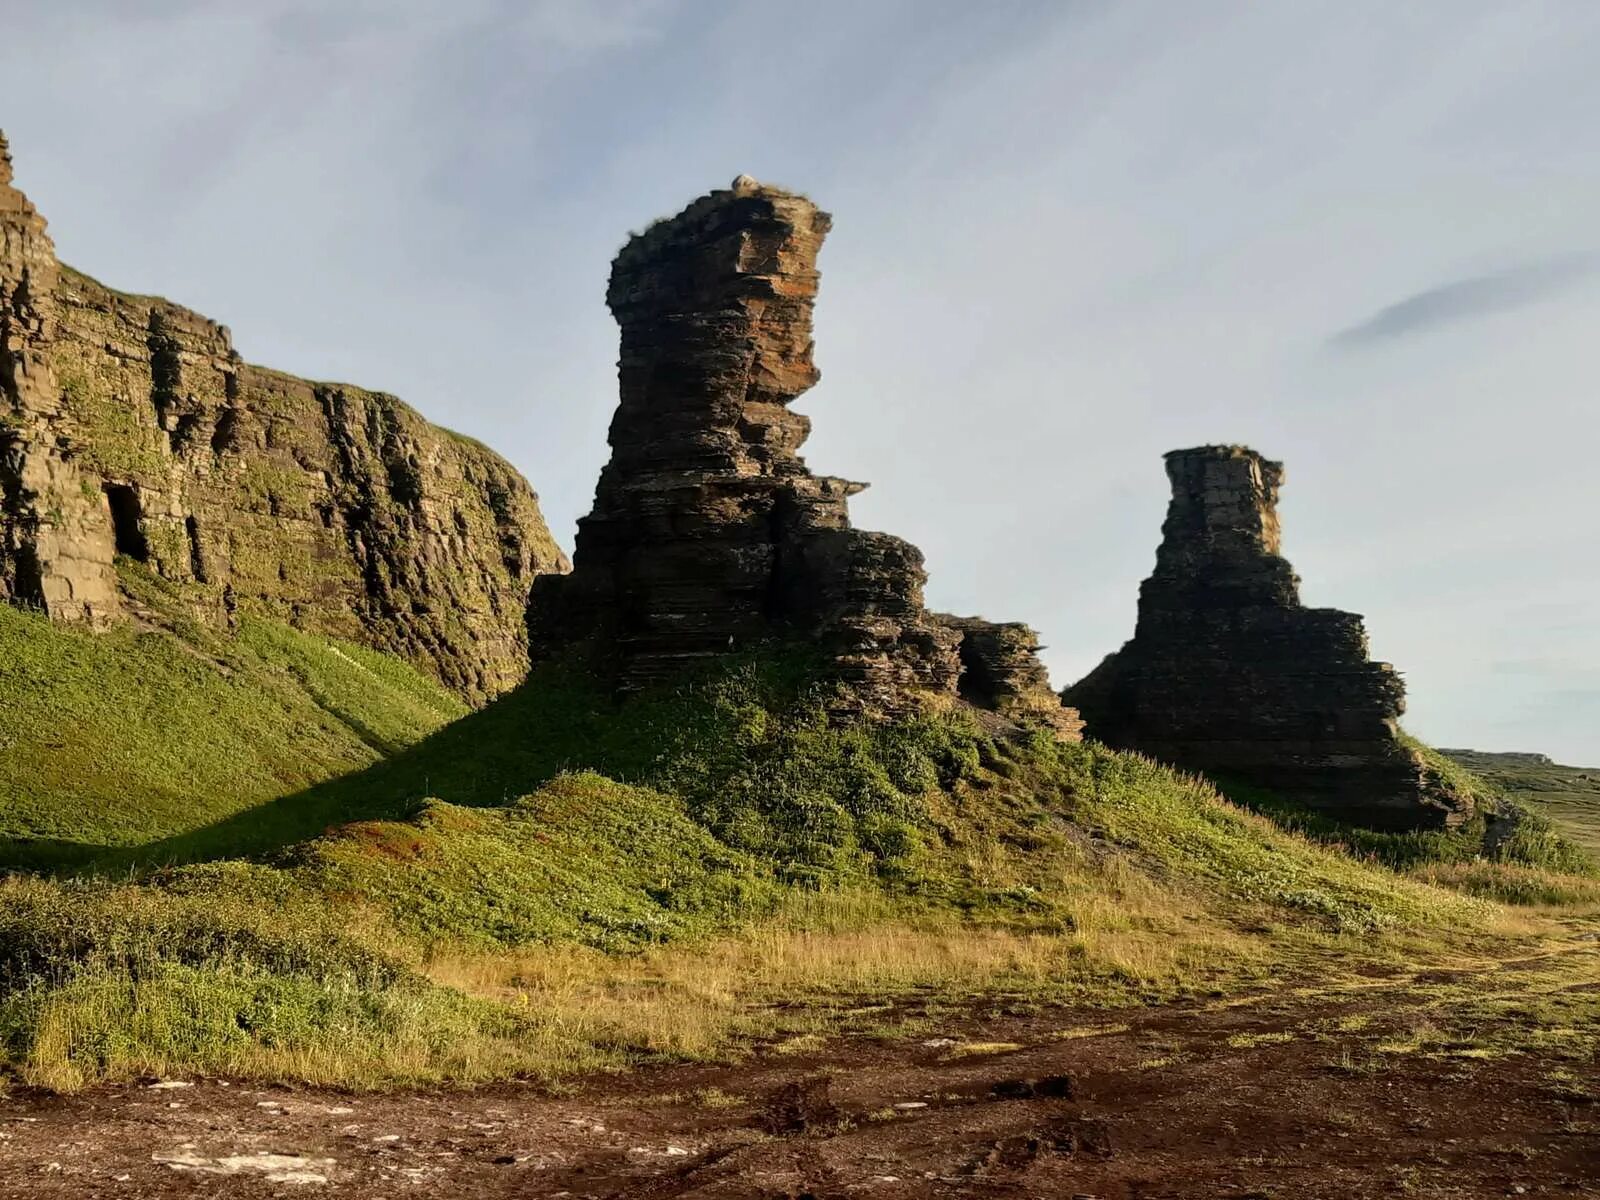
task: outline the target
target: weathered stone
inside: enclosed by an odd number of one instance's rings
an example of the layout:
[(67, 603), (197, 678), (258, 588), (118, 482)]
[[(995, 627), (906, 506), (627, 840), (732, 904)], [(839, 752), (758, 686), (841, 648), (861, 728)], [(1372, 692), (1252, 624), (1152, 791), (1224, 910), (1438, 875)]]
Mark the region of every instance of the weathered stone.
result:
[[(614, 261), (607, 300), (621, 328), (620, 403), (610, 428), (611, 460), (601, 473), (593, 511), (580, 522), (571, 576), (537, 580), (530, 607), (531, 641), (542, 650), (584, 643), (612, 651), (619, 684), (628, 689), (671, 676), (690, 664), (773, 638), (804, 638), (822, 648), (861, 707), (894, 712), (919, 692), (956, 693), (963, 673), (963, 642), (973, 631), (1003, 628), (939, 617), (923, 607), (923, 556), (900, 538), (851, 528), (846, 501), (866, 485), (810, 473), (798, 452), (811, 423), (788, 406), (820, 377), (812, 359), (812, 311), (818, 284), (816, 256), (832, 219), (808, 200), (741, 176), (730, 189), (713, 192), (631, 240)], [(1053, 693), (1041, 703), (1036, 685), (1044, 670), (1015, 637), (1006, 652), (969, 650), (973, 663), (993, 660), (992, 673), (1017, 677), (1011, 691), (998, 683), (982, 685), (983, 696), (1003, 696), (1018, 716), (1045, 709), (1066, 733), (1072, 725)]]
[(61, 422), (60, 392), (52, 369), (51, 352), (57, 335), (55, 295), (58, 267), (45, 222), (24, 195), (12, 186), (13, 172), (8, 144), (0, 133), (0, 599), (41, 608), (56, 620), (100, 622), (118, 612), (111, 537), (97, 483), (81, 472)]
[(1173, 491), (1154, 572), (1142, 586), (1134, 638), (1063, 695), (1082, 712), (1094, 737), (1233, 782), (1268, 789), (1357, 822), (1392, 827), (1454, 825), (1470, 814), (1471, 801), (1454, 793), (1401, 738), (1396, 721), (1403, 710), (1404, 686), (1391, 665), (1371, 661), (1360, 616), (1300, 605), (1297, 576), (1281, 554), (1277, 503), (1283, 467), (1242, 446), (1211, 446), (1169, 453), (1165, 462)]
[(527, 668), (524, 606), (534, 576), (567, 568), (525, 480), (504, 460), (474, 441), (433, 426), (394, 397), (344, 385), (314, 383), (242, 362), (225, 327), (162, 299), (122, 294), (57, 263), (36, 213), (9, 185), (9, 159), (0, 186), (0, 325), (5, 337), (0, 379), (7, 415), (3, 430), (6, 542), (0, 553), (0, 589), (8, 599), (41, 604), (54, 616), (108, 615), (118, 608), (112, 550), (142, 560), (217, 623), (231, 622), (238, 611), (269, 614), (409, 657), (471, 699), (484, 699), (516, 683)]
[(1080, 740), (1085, 725), (1075, 708), (1066, 707), (1051, 687), (1047, 671), (1037, 655), (1041, 649), (1036, 632), (1023, 623), (991, 623), (975, 617), (960, 617), (938, 614), (941, 621), (961, 634), (959, 649), (961, 672), (959, 685), (962, 696), (975, 705), (1014, 719), (1034, 719), (1052, 726), (1065, 740)]

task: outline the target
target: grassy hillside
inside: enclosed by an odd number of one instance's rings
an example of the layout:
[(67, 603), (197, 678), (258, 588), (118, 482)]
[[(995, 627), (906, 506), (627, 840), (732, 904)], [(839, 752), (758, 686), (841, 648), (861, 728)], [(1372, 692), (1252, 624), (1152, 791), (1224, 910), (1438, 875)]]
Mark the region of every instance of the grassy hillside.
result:
[[(1258, 789), (1227, 783), (1221, 785), (1228, 797), (1270, 818), (1281, 827), (1363, 858), (1492, 898), (1517, 903), (1563, 903), (1574, 893), (1569, 878), (1592, 879), (1600, 872), (1600, 859), (1538, 807), (1490, 782), (1448, 756), (1406, 736), (1407, 743), (1455, 793), (1473, 799), (1473, 816), (1455, 828), (1406, 831), (1379, 831), (1343, 822), (1327, 811), (1310, 808)], [(1587, 893), (1589, 882), (1577, 884), (1577, 891)]]
[[(1230, 986), (1273, 972), (1317, 970), (1349, 954), (1418, 953), (1485, 926), (1495, 909), (1285, 831), (1224, 801), (1205, 783), (1136, 757), (1026, 733), (998, 739), (956, 708), (871, 727), (836, 723), (803, 658), (732, 661), (694, 683), (616, 704), (589, 686), (583, 671), (546, 668), (514, 694), (371, 766), (140, 850), (136, 859), (186, 860), (129, 882), (124, 857), (103, 878), (17, 879), (0, 889), (0, 1049), (20, 1078), (65, 1088), (104, 1076), (201, 1070), (367, 1085), (396, 1080), (548, 1075), (664, 1054), (705, 1055), (735, 1036), (812, 1034), (871, 996), (917, 991), (949, 998), (1004, 990), (1017, 1002), (1126, 1003)], [(796, 1003), (841, 994), (856, 998), (845, 1006)]]
[(955, 705), (876, 725), (838, 722), (806, 656), (774, 653), (719, 663), (698, 679), (619, 702), (594, 687), (582, 664), (548, 666), (489, 708), (469, 713), (413, 672), (381, 657), (254, 619), (228, 637), (195, 626), (153, 580), (128, 576), (149, 626), (88, 635), (0, 609), (5, 738), (0, 783), (13, 861), (72, 870), (0, 880), (0, 1064), (18, 1079), (66, 1089), (103, 1077), (202, 1071), (364, 1086), (404, 1080), (472, 1080), (717, 1052), (730, 1038), (811, 1036), (879, 1009), (862, 998), (917, 992), (929, 1004), (1004, 991), (1011, 1002), (1123, 1004), (1236, 986), (1272, 973), (1320, 971), (1351, 956), (1440, 954), (1501, 918), (1462, 890), (1504, 896), (1512, 874), (1531, 901), (1600, 902), (1594, 881), (1495, 865), (1486, 879), (1438, 876), (1444, 889), (1273, 824), (1226, 802), (1206, 783), (1139, 758), (1020, 729), (1001, 737)]
[(237, 637), (220, 634), (195, 623), (156, 578), (128, 565), (123, 575), (149, 620), (96, 633), (52, 624), (38, 615), (0, 605), (0, 852), (11, 862), (72, 861), (105, 846), (137, 845), (207, 825), (239, 810), (367, 766), (467, 712), (464, 704), (406, 664), (360, 647), (300, 632), (278, 623), (244, 617)]
[(1600, 857), (1600, 768), (1581, 768), (1556, 764), (1543, 755), (1524, 753), (1500, 753), (1450, 748), (1440, 752), (1514, 798), (1548, 817), (1564, 834)]

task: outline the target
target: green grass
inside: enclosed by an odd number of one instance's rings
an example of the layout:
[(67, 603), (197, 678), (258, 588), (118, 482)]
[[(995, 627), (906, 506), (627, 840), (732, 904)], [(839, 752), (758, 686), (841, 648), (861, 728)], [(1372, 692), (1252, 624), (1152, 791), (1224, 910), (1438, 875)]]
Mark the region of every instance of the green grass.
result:
[(1212, 785), (1199, 778), (1179, 775), (1141, 756), (1061, 745), (1052, 752), (1071, 771), (1089, 774), (1093, 786), (1077, 785), (1073, 793), (1090, 798), (1076, 806), (1074, 820), (1157, 861), (1168, 873), (1203, 884), (1230, 897), (1259, 905), (1263, 915), (1286, 911), (1303, 914), (1339, 931), (1357, 932), (1428, 927), (1464, 912), (1435, 893), (1403, 886), (1394, 875), (1317, 840), (1282, 830), (1277, 823), (1225, 802)]
[(1317, 847), (1221, 801), (1210, 784), (1133, 755), (1059, 742), (1043, 732), (1007, 741), (989, 737), (961, 710), (931, 711), (883, 724), (840, 722), (829, 717), (828, 695), (804, 655), (780, 654), (730, 661), (698, 680), (616, 703), (578, 666), (541, 667), (519, 690), (364, 771), (243, 811), (209, 827), (101, 861), (102, 870), (281, 852), (346, 822), (406, 822), (421, 810), (509, 805), (566, 772), (588, 772), (673, 799), (687, 818), (729, 851), (756, 857), (780, 884), (826, 887), (866, 884), (973, 912), (1048, 912), (1052, 872), (1074, 868), (1085, 836), (1131, 847), (1169, 871), (1242, 899), (1287, 906), (1351, 930), (1405, 924), (1421, 919), (1417, 895), (1338, 852)]
[[(790, 1001), (915, 991), (952, 1000), (998, 988), (1045, 1000), (1119, 1004), (1216, 988), (1397, 938), (1436, 946), (1493, 918), (1488, 884), (1450, 878), (1435, 888), (1229, 804), (1206, 782), (1139, 757), (1026, 731), (999, 738), (955, 705), (874, 724), (839, 719), (810, 657), (777, 649), (720, 663), (682, 684), (616, 701), (580, 663), (547, 664), (511, 695), (472, 713), (394, 660), (257, 619), (224, 637), (185, 617), (152, 579), (129, 577), (164, 628), (85, 634), (0, 609), (0, 632), (12, 648), (0, 694), (26, 697), (6, 735), (27, 747), (5, 766), (9, 813), (32, 813), (35, 861), (73, 868), (65, 878), (15, 878), (0, 887), (0, 1055), (18, 1078), (58, 1088), (146, 1072), (207, 1071), (348, 1085), (559, 1074), (659, 1055), (711, 1055), (731, 1037), (815, 1034), (826, 1011)], [(28, 758), (52, 764), (49, 785), (20, 786)]]
[(1452, 749), (1440, 752), (1463, 768), (1470, 770), (1525, 806), (1545, 816), (1565, 836), (1600, 858), (1600, 768), (1572, 767), (1554, 763), (1541, 754), (1499, 753)]
[[(1600, 875), (1600, 861), (1568, 826), (1553, 819), (1543, 806), (1529, 802), (1527, 791), (1509, 791), (1459, 761), (1407, 737), (1412, 749), (1422, 756), (1429, 770), (1456, 794), (1472, 798), (1475, 815), (1457, 828), (1398, 832), (1373, 830), (1342, 822), (1327, 813), (1300, 806), (1272, 793), (1232, 784), (1225, 786), (1229, 795), (1287, 828), (1326, 844), (1339, 846), (1354, 856), (1380, 862), (1395, 869), (1425, 871), (1435, 867), (1504, 866), (1509, 870), (1503, 886), (1507, 896), (1526, 892), (1527, 872), (1590, 877)], [(1468, 890), (1485, 896), (1493, 892), (1486, 869), (1468, 873), (1459, 871), (1433, 877), (1476, 881)]]
[[(1032, 733), (997, 740), (956, 707), (869, 725), (835, 719), (805, 657), (778, 654), (729, 662), (684, 686), (613, 702), (579, 668), (545, 667), (512, 695), (363, 770), (233, 814), (206, 828), (100, 864), (181, 860), (142, 876), (16, 881), (0, 891), (0, 1045), (20, 1077), (59, 1088), (132, 1073), (205, 1070), (348, 1084), (559, 1073), (657, 1054), (710, 1054), (729, 1036), (770, 1033), (820, 1018), (773, 1006), (773, 1000), (911, 989), (957, 997), (997, 986), (1051, 999), (1123, 1004), (1251, 978), (1308, 944), (1324, 955), (1356, 938), (1435, 938), (1482, 923), (1488, 906), (1320, 846), (1226, 802), (1207, 784), (1139, 757)], [(308, 671), (330, 704), (323, 652), (281, 631), (255, 630), (239, 639), (294, 673)]]
[(980, 739), (960, 722), (923, 717), (887, 725), (833, 723), (805, 656), (779, 655), (729, 664), (701, 680), (618, 703), (580, 666), (558, 664), (539, 668), (523, 687), (366, 770), (332, 780), (237, 814), (206, 828), (105, 860), (110, 868), (269, 852), (306, 840), (343, 821), (402, 818), (428, 798), (463, 806), (504, 806), (564, 771), (593, 770), (621, 782), (657, 788), (681, 797), (694, 818), (735, 848), (756, 849), (782, 861), (792, 878), (833, 878), (889, 870), (913, 849), (921, 796), (974, 762)]
[(1591, 873), (1575, 873), (1500, 861), (1474, 861), (1470, 862), (1423, 864), (1413, 867), (1410, 873), (1415, 878), (1504, 904), (1534, 907), (1600, 906), (1600, 878)]
[(5, 697), (0, 749), (0, 854), (13, 863), (73, 861), (106, 846), (134, 846), (191, 830), (335, 775), (356, 771), (465, 713), (466, 706), (421, 674), (392, 658), (264, 621), (245, 620), (237, 638), (211, 632), (177, 608), (156, 580), (125, 567), (145, 603), (167, 605), (170, 628), (123, 624), (98, 634), (52, 624), (37, 614), (0, 606), (0, 696)]
[(209, 1071), (247, 1075), (261, 1072), (336, 1083), (366, 1070), (376, 1076), (471, 1077), (474, 1055), (491, 1051), (517, 1062), (518, 1013), (431, 984), (407, 964), (353, 937), (339, 920), (269, 879), (264, 892), (250, 892), (236, 870), (221, 886), (81, 886), (13, 879), (0, 886), (0, 1050), (10, 1068), (41, 1085), (69, 1090), (102, 1076), (140, 1072)]
[(446, 941), (458, 946), (514, 946), (537, 942), (564, 942), (610, 950), (628, 950), (734, 925), (773, 911), (780, 893), (768, 865), (721, 842), (690, 817), (676, 798), (586, 773), (560, 776), (505, 808), (477, 809), (432, 802), (408, 822), (356, 822), (307, 846), (297, 875), (318, 893), (357, 896), (390, 917), (401, 931), (427, 941)]

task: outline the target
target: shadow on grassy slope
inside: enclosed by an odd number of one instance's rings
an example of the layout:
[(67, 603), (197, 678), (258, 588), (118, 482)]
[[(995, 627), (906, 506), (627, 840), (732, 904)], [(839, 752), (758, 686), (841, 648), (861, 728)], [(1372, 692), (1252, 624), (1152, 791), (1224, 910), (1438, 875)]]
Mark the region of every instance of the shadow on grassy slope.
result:
[(249, 616), (233, 638), (175, 618), (170, 629), (129, 623), (98, 634), (54, 625), (38, 614), (3, 608), (0, 622), (0, 863), (33, 867), (75, 864), (106, 849), (151, 843), (334, 777), (357, 771), (467, 713), (466, 705), (414, 669), (373, 651)]
[[(585, 711), (582, 693), (571, 695), (572, 705), (548, 689), (526, 686), (448, 725), (418, 743), (364, 769), (236, 813), (210, 825), (126, 852), (106, 854), (102, 864), (114, 867), (189, 862), (210, 858), (255, 856), (318, 836), (335, 826), (354, 821), (404, 818), (418, 811), (425, 798), (437, 797), (458, 805), (479, 806), (504, 804), (560, 771), (565, 764), (555, 743), (581, 737), (586, 726), (598, 734), (604, 726), (597, 712)], [(508, 791), (504, 781), (515, 778), (527, 781), (518, 791)]]
[[(762, 762), (781, 762), (791, 778), (766, 780), (776, 792), (808, 786), (807, 772), (862, 775), (844, 782), (844, 791), (894, 792), (894, 780), (873, 780), (866, 745), (895, 733), (832, 729), (812, 685), (809, 659), (780, 656), (721, 665), (701, 680), (619, 702), (595, 686), (583, 669), (559, 664), (541, 667), (517, 690), (477, 712), (468, 714), (386, 760), (226, 817), (200, 829), (128, 849), (107, 847), (90, 857), (100, 872), (226, 857), (257, 857), (305, 841), (347, 822), (407, 818), (431, 798), (462, 806), (507, 806), (564, 771), (595, 770), (617, 781), (670, 787), (696, 802), (698, 815), (715, 829), (721, 817), (710, 785), (753, 786), (762, 779)], [(774, 710), (799, 713), (779, 731)], [(810, 825), (797, 834), (838, 842)], [(746, 831), (767, 841), (772, 830)]]

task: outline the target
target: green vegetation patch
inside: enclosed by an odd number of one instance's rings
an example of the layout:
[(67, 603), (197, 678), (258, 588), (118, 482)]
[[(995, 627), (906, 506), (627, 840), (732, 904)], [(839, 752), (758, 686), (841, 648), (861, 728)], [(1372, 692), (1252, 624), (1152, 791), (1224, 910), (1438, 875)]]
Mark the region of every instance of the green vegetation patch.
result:
[(432, 798), (463, 806), (504, 806), (565, 771), (587, 771), (677, 796), (690, 817), (728, 846), (774, 860), (790, 881), (822, 881), (899, 871), (916, 856), (926, 827), (927, 798), (976, 769), (983, 739), (970, 721), (957, 714), (916, 716), (887, 724), (836, 720), (828, 714), (829, 691), (816, 684), (811, 661), (803, 655), (777, 654), (727, 663), (690, 683), (617, 702), (582, 667), (555, 663), (539, 668), (520, 689), (367, 770), (330, 781), (140, 852), (145, 862), (171, 862), (269, 852), (306, 840), (343, 821), (401, 819)]
[[(1523, 890), (1513, 879), (1529, 878), (1541, 872), (1554, 876), (1600, 876), (1600, 864), (1589, 850), (1536, 806), (1470, 770), (1460, 762), (1407, 737), (1408, 744), (1422, 758), (1428, 771), (1450, 790), (1473, 800), (1474, 816), (1456, 828), (1382, 832), (1343, 822), (1330, 814), (1293, 803), (1282, 796), (1231, 783), (1226, 785), (1227, 794), (1282, 826), (1319, 842), (1341, 848), (1356, 857), (1376, 861), (1397, 869), (1424, 872), (1432, 868), (1490, 864), (1507, 866), (1504, 899)], [(1437, 880), (1477, 880), (1467, 891), (1490, 896), (1489, 873), (1457, 871), (1436, 875)]]
[(689, 816), (679, 799), (586, 773), (562, 776), (504, 809), (470, 809), (433, 801), (408, 822), (357, 822), (309, 845), (304, 863), (312, 885), (326, 893), (358, 896), (391, 917), (402, 929), (428, 940), (500, 945), (563, 941), (610, 950), (628, 949), (690, 935), (726, 929), (771, 912), (779, 894), (768, 868), (750, 856), (725, 846)]
[(1435, 890), (1413, 886), (1391, 874), (1299, 835), (1287, 834), (1273, 822), (1227, 803), (1210, 784), (1197, 776), (1182, 775), (1137, 754), (1117, 754), (1094, 748), (1061, 746), (1053, 750), (1060, 771), (1078, 776), (1070, 791), (1080, 798), (1072, 818), (1153, 859), (1182, 877), (1211, 883), (1238, 899), (1307, 915), (1344, 932), (1423, 927), (1463, 916), (1462, 908)]
[[(778, 650), (720, 663), (695, 680), (617, 701), (579, 664), (546, 664), (512, 695), (440, 726), (459, 707), (409, 670), (373, 654), (257, 620), (224, 639), (172, 617), (173, 630), (81, 635), (28, 626), (53, 653), (139, 655), (141, 678), (177, 692), (183, 726), (100, 727), (88, 745), (160, 745), (145, 771), (169, 780), (217, 763), (205, 786), (227, 797), (211, 825), (97, 856), (98, 875), (0, 886), (0, 1046), (14, 1073), (55, 1087), (146, 1071), (204, 1070), (350, 1084), (549, 1073), (628, 1061), (638, 1053), (709, 1053), (738, 1023), (741, 998), (950, 986), (963, 995), (995, 979), (1048, 994), (1153, 999), (1291, 961), (1297, 947), (1338, 945), (1352, 933), (1425, 938), (1480, 926), (1490, 906), (1318, 843), (1228, 803), (1204, 780), (1092, 744), (1065, 745), (1044, 731), (994, 732), (957, 705), (872, 723), (842, 716), (807, 655)], [(370, 765), (258, 804), (219, 771), (246, 776), (272, 747), (340, 746)], [(88, 679), (48, 665), (40, 678), (75, 678), (69, 711), (89, 714)], [(101, 827), (119, 810), (109, 789), (94, 796)], [(202, 729), (210, 743), (196, 752), (173, 728)], [(145, 811), (146, 795), (120, 792), (130, 815)], [(815, 922), (809, 911), (856, 913)]]
[(337, 1082), (379, 1075), (392, 1078), (472, 1077), (490, 1050), (515, 1063), (521, 1019), (515, 1012), (430, 984), (416, 971), (349, 933), (332, 915), (284, 889), (282, 880), (247, 868), (228, 868), (156, 886), (67, 885), (14, 879), (0, 885), (0, 1048), (11, 1068), (37, 1084), (69, 1090), (96, 1078), (202, 1070), (239, 1075), (282, 1075), (290, 1062), (293, 1075), (313, 1081)]
[(1548, 818), (1563, 835), (1600, 858), (1600, 768), (1573, 767), (1555, 763), (1544, 755), (1523, 753), (1500, 753), (1452, 749), (1439, 752), (1520, 803)]
[[(519, 690), (367, 770), (327, 782), (139, 852), (145, 862), (183, 862), (241, 854), (273, 854), (349, 820), (396, 823), (428, 810), (411, 835), (426, 844), (423, 825), (447, 820), (431, 803), (505, 809), (565, 772), (589, 772), (670, 799), (678, 814), (725, 849), (756, 860), (784, 886), (832, 887), (868, 883), (926, 903), (1047, 924), (1064, 875), (1082, 867), (1084, 832), (1234, 899), (1275, 905), (1347, 930), (1391, 927), (1432, 920), (1445, 897), (1281, 830), (1225, 802), (1209, 784), (1144, 759), (1090, 744), (1068, 745), (1043, 732), (1001, 740), (982, 730), (965, 709), (931, 710), (887, 722), (864, 722), (830, 716), (830, 694), (803, 653), (730, 660), (695, 681), (616, 702), (580, 668), (556, 663), (539, 668)], [(682, 830), (641, 820), (634, 839), (658, 857), (676, 853)], [(582, 829), (604, 809), (599, 806), (549, 824), (586, 845), (603, 845), (614, 831)], [(623, 790), (617, 796), (636, 806), (642, 793)], [(125, 870), (130, 860), (116, 857), (105, 866)], [(448, 817), (464, 830), (465, 813)]]
[(0, 833), (10, 862), (42, 864), (79, 861), (106, 846), (135, 846), (198, 827), (333, 776), (358, 770), (466, 712), (464, 705), (424, 676), (390, 657), (267, 622), (247, 620), (237, 639), (211, 632), (160, 592), (159, 581), (143, 578), (141, 597), (173, 607), (168, 629), (129, 623), (98, 633), (53, 624), (40, 615), (0, 605), (0, 693), (5, 715), (0, 724)]

